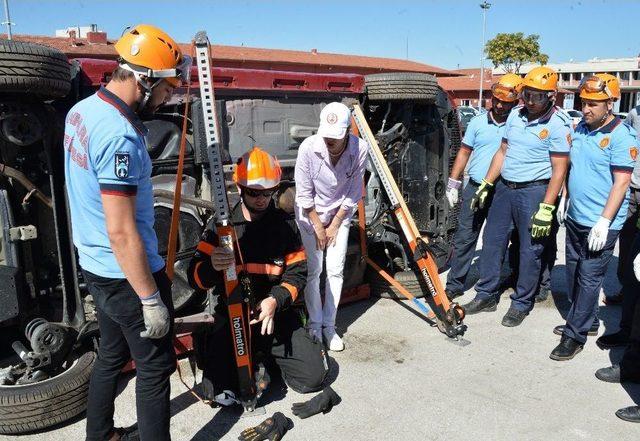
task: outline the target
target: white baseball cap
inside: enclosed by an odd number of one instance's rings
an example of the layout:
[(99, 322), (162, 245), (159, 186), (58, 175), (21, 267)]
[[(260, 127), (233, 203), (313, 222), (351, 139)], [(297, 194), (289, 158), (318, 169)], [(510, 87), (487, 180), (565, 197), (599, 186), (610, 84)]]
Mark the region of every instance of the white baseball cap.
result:
[(322, 110), (320, 114), (320, 123), (317, 134), (324, 138), (343, 139), (350, 124), (351, 114), (347, 106), (338, 102), (333, 102), (326, 105)]

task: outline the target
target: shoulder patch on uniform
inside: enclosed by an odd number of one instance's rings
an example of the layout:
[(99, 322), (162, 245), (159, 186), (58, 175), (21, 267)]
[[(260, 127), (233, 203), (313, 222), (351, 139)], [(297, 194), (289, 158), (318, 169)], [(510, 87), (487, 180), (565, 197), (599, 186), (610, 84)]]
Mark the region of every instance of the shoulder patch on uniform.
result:
[(637, 157), (638, 153), (638, 148), (634, 146), (633, 146), (629, 148), (630, 157), (635, 161)]
[(130, 153), (116, 153), (114, 157), (115, 161), (114, 168), (115, 166), (115, 174), (118, 178), (122, 179), (126, 179), (129, 175)]
[(549, 135), (549, 130), (545, 128), (541, 130), (538, 135), (541, 140), (542, 140), (546, 139)]
[(609, 137), (605, 137), (603, 138), (602, 138), (599, 144), (600, 148), (603, 149), (607, 147), (610, 143), (610, 139)]
[(569, 132), (566, 136), (567, 141), (570, 147), (572, 146), (572, 138), (570, 133)]

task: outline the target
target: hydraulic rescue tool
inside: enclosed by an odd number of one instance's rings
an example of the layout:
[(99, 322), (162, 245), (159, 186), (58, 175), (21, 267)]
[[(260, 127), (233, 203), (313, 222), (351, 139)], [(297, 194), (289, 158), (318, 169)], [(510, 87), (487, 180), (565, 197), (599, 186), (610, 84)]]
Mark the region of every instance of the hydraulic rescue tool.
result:
[[(368, 143), (369, 155), (373, 166), (384, 188), (391, 205), (391, 210), (413, 256), (414, 261), (422, 277), (420, 281), (423, 289), (427, 289), (425, 299), (434, 314), (439, 330), (451, 338), (458, 339), (463, 335), (467, 327), (463, 324), (464, 310), (461, 306), (448, 300), (439, 277), (437, 266), (430, 252), (428, 240), (422, 237), (395, 181), (387, 165), (384, 157), (359, 105), (355, 103), (352, 115), (361, 137)], [(416, 303), (425, 314), (429, 314), (429, 310), (405, 290), (399, 290), (403, 295)], [(384, 273), (384, 271), (367, 257), (367, 261), (377, 272)]]
[[(242, 259), (234, 228), (231, 222), (231, 214), (225, 183), (218, 123), (215, 104), (214, 87), (210, 63), (210, 45), (206, 32), (198, 32), (195, 37), (197, 67), (209, 163), (212, 202), (215, 206), (216, 230), (219, 240), (219, 246), (227, 248)], [(257, 400), (266, 386), (265, 382), (260, 379), (256, 382), (252, 357), (250, 320), (251, 308), (251, 296), (248, 278), (237, 271), (235, 263), (223, 273), (226, 300), (228, 306), (230, 329), (233, 343), (239, 383), (239, 399), (246, 412), (254, 412)]]

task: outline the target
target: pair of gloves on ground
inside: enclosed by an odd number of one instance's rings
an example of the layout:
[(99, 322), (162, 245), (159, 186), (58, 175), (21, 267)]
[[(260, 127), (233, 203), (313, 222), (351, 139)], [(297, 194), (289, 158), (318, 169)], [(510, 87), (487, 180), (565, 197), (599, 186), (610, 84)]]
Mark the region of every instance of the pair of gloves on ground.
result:
[[(257, 426), (248, 428), (242, 431), (238, 439), (241, 441), (279, 441), (293, 426), (293, 421), (280, 412), (276, 412), (273, 416), (267, 419)], [(293, 414), (302, 419), (321, 413), (329, 413), (332, 407), (340, 402), (340, 396), (330, 387), (326, 387), (322, 392), (306, 402), (298, 403), (294, 403), (292, 407)]]
[[(555, 206), (543, 202), (539, 204), (539, 210), (532, 216), (531, 223), (531, 234), (534, 239), (540, 239), (548, 236), (551, 231)], [(592, 228), (588, 236), (588, 247), (591, 252), (597, 252), (602, 250), (605, 246), (611, 221), (601, 216)], [(474, 196), (471, 201), (471, 210), (476, 211), (485, 207), (490, 194), (493, 189), (493, 184), (483, 179)], [(451, 209), (458, 202), (459, 194), (459, 190), (463, 182), (449, 178), (446, 191), (446, 196)], [(562, 197), (559, 203), (556, 216), (559, 223), (563, 224), (565, 219), (568, 206), (568, 200)], [(640, 276), (640, 259), (638, 262), (638, 272), (636, 272), (636, 277)], [(634, 271), (636, 268), (634, 261)]]

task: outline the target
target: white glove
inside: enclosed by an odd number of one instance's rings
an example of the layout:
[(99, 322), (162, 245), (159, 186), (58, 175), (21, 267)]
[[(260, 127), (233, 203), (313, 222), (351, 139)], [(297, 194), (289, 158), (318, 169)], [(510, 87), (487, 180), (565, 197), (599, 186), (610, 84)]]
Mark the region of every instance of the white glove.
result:
[(640, 281), (640, 254), (637, 254), (633, 261), (633, 269), (635, 276), (638, 281)]
[(589, 250), (593, 252), (597, 252), (603, 249), (606, 242), (610, 224), (611, 222), (610, 220), (601, 216), (596, 223), (592, 228), (588, 236), (588, 242)]
[(449, 204), (450, 208), (452, 208), (457, 204), (459, 197), (459, 189), (463, 182), (450, 178), (448, 179), (447, 188), (445, 194)]
[(168, 333), (170, 325), (169, 314), (168, 310), (160, 297), (160, 292), (156, 291), (153, 295), (145, 298), (140, 298), (145, 327), (146, 329), (139, 334), (143, 338), (147, 338), (158, 339), (163, 337)]
[(556, 217), (559, 224), (563, 225), (566, 218), (566, 214), (569, 206), (570, 200), (569, 200), (563, 196), (560, 200), (556, 213)]

